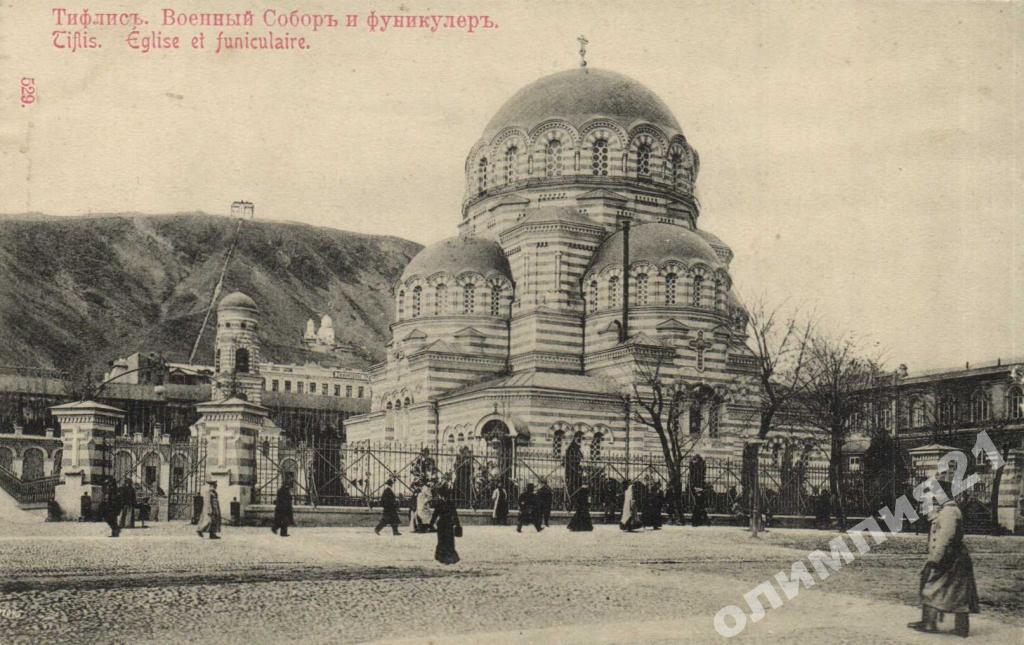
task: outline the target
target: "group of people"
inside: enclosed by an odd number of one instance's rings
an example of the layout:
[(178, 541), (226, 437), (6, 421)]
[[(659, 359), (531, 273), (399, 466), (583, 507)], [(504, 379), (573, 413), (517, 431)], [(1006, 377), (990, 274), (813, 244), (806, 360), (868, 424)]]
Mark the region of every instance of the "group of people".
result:
[(111, 537), (115, 538), (120, 536), (121, 530), (125, 528), (135, 528), (136, 516), (136, 511), (140, 511), (143, 522), (148, 514), (149, 507), (148, 503), (140, 503), (136, 490), (135, 485), (130, 477), (125, 477), (120, 487), (114, 477), (108, 477), (103, 486), (103, 497), (100, 508), (100, 515), (111, 529)]
[[(444, 481), (433, 486), (426, 482), (418, 482), (416, 491), (412, 498), (409, 526), (414, 533), (436, 532), (437, 536), (437, 544), (435, 550), (435, 560), (444, 564), (456, 564), (460, 559), (456, 549), (455, 539), (462, 536), (462, 528), (450, 487)], [(398, 499), (393, 490), (394, 480), (388, 478), (381, 496), (382, 515), (374, 530), (378, 536), (385, 527), (390, 526), (395, 537), (401, 535), (399, 528), (400, 523)]]
[(663, 523), (663, 510), (665, 503), (665, 497), (659, 481), (649, 485), (639, 479), (627, 483), (623, 496), (622, 512), (619, 525), (621, 530), (633, 532), (648, 527), (654, 530), (660, 530)]

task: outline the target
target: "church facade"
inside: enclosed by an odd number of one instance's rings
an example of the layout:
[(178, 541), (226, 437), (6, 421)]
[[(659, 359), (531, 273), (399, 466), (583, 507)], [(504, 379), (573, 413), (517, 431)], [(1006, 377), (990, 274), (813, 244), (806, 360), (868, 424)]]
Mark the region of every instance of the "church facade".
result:
[(466, 193), (458, 235), (424, 248), (410, 263), (394, 287), (395, 315), (386, 361), (371, 368), (371, 413), (348, 419), (347, 439), (459, 446), (502, 438), (561, 454), (571, 439), (579, 437), (592, 454), (606, 449), (661, 453), (657, 435), (631, 414), (631, 401), (653, 378), (685, 383), (692, 396), (679, 423), (703, 456), (735, 456), (757, 425), (756, 364), (746, 344), (747, 314), (734, 295), (729, 269), (734, 254), (724, 242), (699, 226), (700, 205), (693, 192), (701, 161), (668, 107), (650, 90), (626, 76), (585, 66), (542, 78), (516, 93), (489, 122), (465, 161)]

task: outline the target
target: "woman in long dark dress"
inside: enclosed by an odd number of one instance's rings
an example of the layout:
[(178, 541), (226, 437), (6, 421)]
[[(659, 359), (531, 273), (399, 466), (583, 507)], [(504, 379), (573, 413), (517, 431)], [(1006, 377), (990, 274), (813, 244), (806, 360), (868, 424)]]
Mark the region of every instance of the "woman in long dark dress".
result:
[(434, 499), (434, 510), (431, 523), (437, 530), (437, 545), (435, 551), (435, 559), (443, 564), (456, 564), (460, 559), (455, 547), (456, 530), (462, 530), (454, 503), (447, 491), (440, 491)]
[(589, 489), (585, 484), (577, 493), (574, 500), (574, 506), (575, 512), (568, 525), (569, 531), (592, 531), (593, 527), (590, 515), (589, 493)]

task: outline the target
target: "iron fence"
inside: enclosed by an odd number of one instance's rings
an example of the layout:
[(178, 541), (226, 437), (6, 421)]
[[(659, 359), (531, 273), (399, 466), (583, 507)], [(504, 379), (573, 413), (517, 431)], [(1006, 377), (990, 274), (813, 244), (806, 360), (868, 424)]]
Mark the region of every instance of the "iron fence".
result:
[[(490, 509), (495, 489), (504, 488), (511, 509), (518, 509), (518, 496), (529, 483), (537, 487), (545, 483), (552, 489), (552, 510), (569, 510), (576, 492), (585, 485), (591, 490), (592, 508), (611, 508), (621, 503), (625, 482), (632, 479), (658, 485), (667, 493), (671, 492), (670, 472), (659, 455), (629, 455), (607, 451), (595, 454), (557, 454), (541, 449), (494, 443), (439, 449), (388, 442), (347, 444), (329, 439), (297, 441), (282, 437), (256, 444), (253, 502), (272, 505), (280, 486), (288, 485), (296, 505), (378, 507), (386, 480), (392, 480), (394, 493), (406, 505), (422, 485), (446, 481), (459, 508)], [(815, 515), (823, 499), (831, 506), (828, 467), (799, 464), (791, 466), (762, 465), (758, 470), (762, 509), (777, 515)], [(750, 504), (745, 489), (749, 489), (740, 460), (696, 458), (683, 465), (680, 475), (684, 509), (691, 510), (701, 492), (707, 513), (728, 514), (748, 511)], [(841, 488), (847, 515), (870, 515), (887, 503), (892, 483), (870, 481), (860, 473), (848, 473)], [(909, 484), (902, 481), (899, 486), (900, 494)]]

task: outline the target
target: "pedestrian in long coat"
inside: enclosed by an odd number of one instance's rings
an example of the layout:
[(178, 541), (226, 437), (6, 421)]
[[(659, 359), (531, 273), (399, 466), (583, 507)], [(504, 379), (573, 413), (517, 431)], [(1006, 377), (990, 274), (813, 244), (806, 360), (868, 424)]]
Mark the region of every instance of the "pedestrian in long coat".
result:
[(197, 534), (202, 538), (204, 532), (209, 532), (209, 539), (221, 539), (218, 535), (221, 529), (221, 514), (216, 481), (210, 480), (203, 497), (203, 514), (197, 529)]
[(567, 527), (571, 531), (593, 531), (593, 526), (590, 514), (589, 489), (585, 483), (577, 492), (574, 499), (574, 514)]
[(919, 631), (936, 632), (939, 612), (953, 613), (955, 617), (955, 634), (966, 638), (969, 633), (969, 613), (978, 613), (980, 609), (972, 562), (964, 541), (964, 527), (962, 513), (950, 494), (948, 482), (939, 482), (947, 501), (929, 514), (930, 528), (928, 557), (920, 577), (920, 594), (922, 606), (922, 616), (921, 621), (907, 625)]
[(114, 478), (110, 478), (104, 494), (103, 509), (103, 514), (104, 520), (111, 529), (111, 537), (119, 537), (120, 529), (118, 525), (118, 517), (121, 511), (122, 497), (121, 493)]
[(705, 525), (709, 525), (710, 523), (706, 509), (706, 494), (703, 488), (695, 488), (693, 494), (693, 511), (691, 517), (692, 525), (695, 527)]
[(382, 515), (380, 520), (375, 529), (375, 533), (379, 535), (381, 530), (386, 526), (391, 526), (394, 535), (401, 535), (398, 528), (400, 522), (398, 512), (398, 503), (392, 488), (394, 481), (390, 479), (386, 481), (384, 490), (381, 497)]
[(507, 524), (509, 507), (507, 494), (504, 488), (499, 484), (494, 490), (492, 494), (493, 507), (492, 508), (492, 523), (498, 525), (503, 525)]
[(274, 519), (272, 529), (273, 533), (278, 533), (282, 537), (288, 537), (288, 530), (289, 526), (294, 526), (293, 500), (291, 489), (290, 482), (286, 482), (279, 487), (277, 492), (275, 502)]
[(415, 509), (412, 515), (412, 529), (417, 533), (426, 533), (430, 531), (431, 524), (431, 514), (432, 494), (429, 485), (424, 485), (417, 494), (415, 500)]
[(659, 482), (655, 482), (647, 494), (642, 513), (642, 521), (645, 526), (649, 526), (656, 530), (660, 530), (662, 525), (662, 511), (664, 504), (664, 497), (661, 491)]
[(130, 477), (125, 477), (123, 484), (119, 491), (121, 495), (121, 508), (119, 524), (119, 528), (135, 528), (135, 509), (137, 502), (134, 485)]
[(620, 522), (620, 529), (626, 531), (634, 531), (642, 527), (643, 525), (639, 518), (639, 514), (634, 495), (634, 485), (631, 481), (624, 490), (622, 512)]
[(434, 502), (434, 511), (430, 523), (436, 527), (437, 533), (437, 545), (435, 549), (435, 560), (443, 564), (456, 564), (460, 559), (455, 547), (455, 537), (461, 537), (462, 529), (455, 506), (447, 491), (440, 490)]

